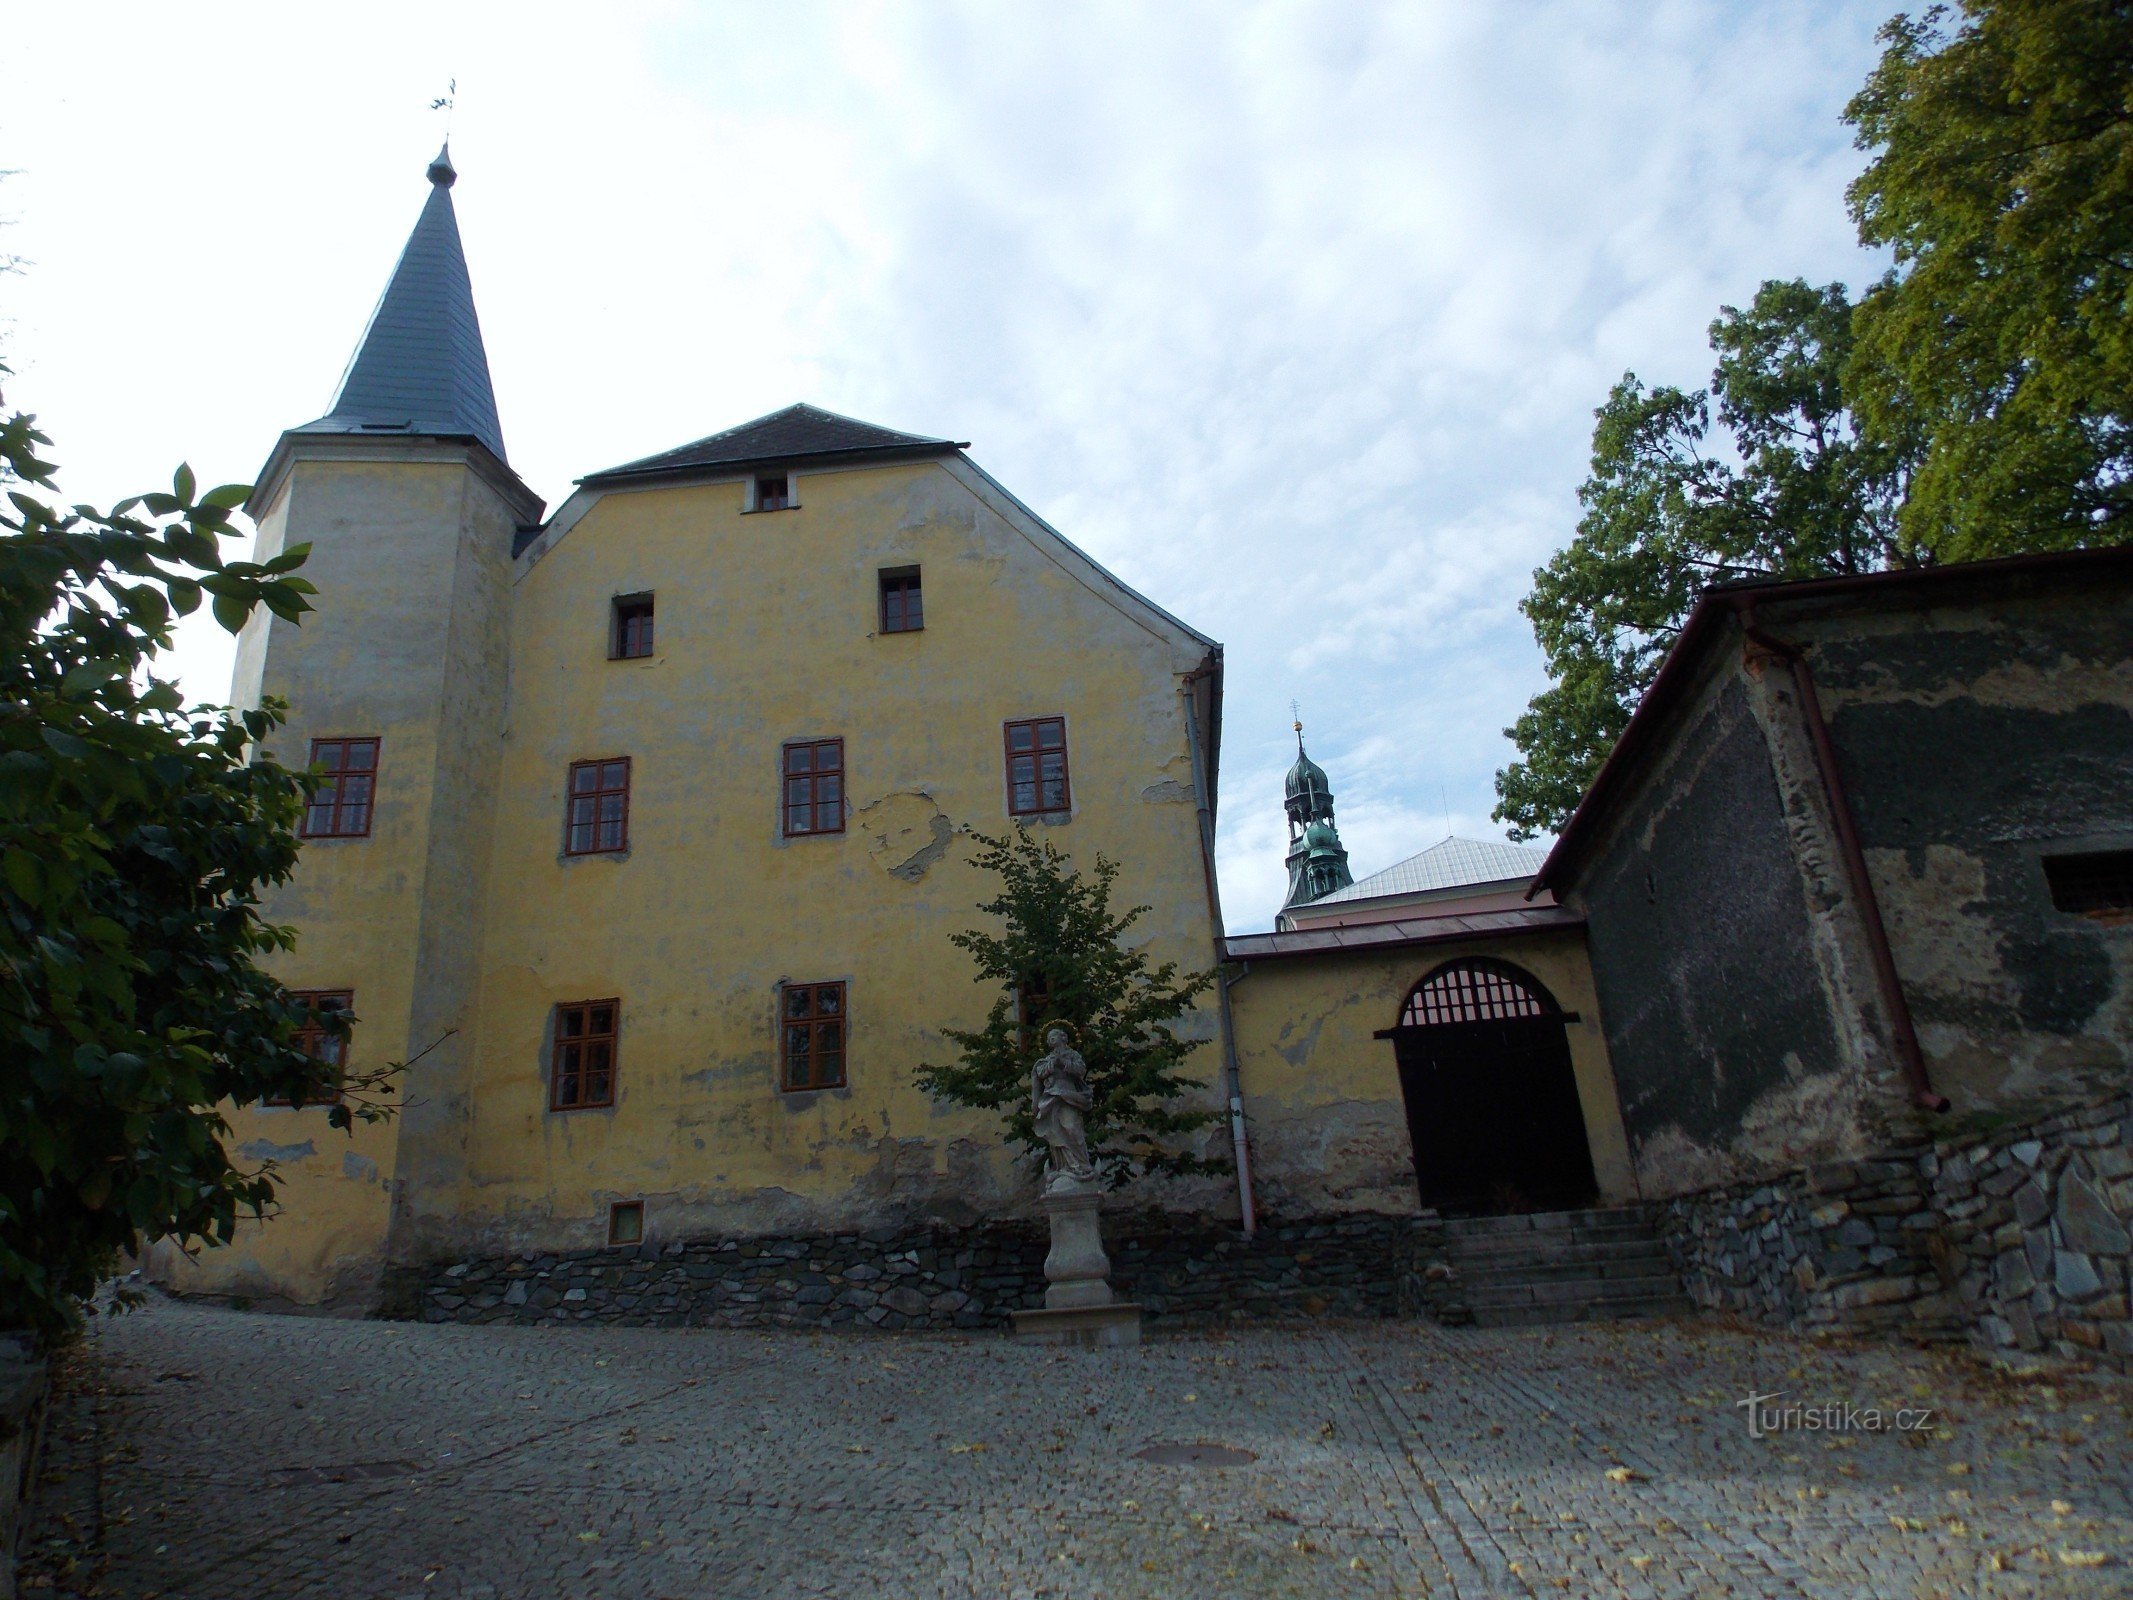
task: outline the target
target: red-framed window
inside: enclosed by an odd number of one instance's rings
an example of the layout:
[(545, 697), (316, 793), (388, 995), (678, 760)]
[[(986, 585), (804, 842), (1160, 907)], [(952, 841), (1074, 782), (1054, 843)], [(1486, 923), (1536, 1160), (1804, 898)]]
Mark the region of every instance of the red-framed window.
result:
[(884, 633), (922, 631), (924, 623), (920, 568), (912, 567), (882, 570), (879, 575), (880, 631)]
[[(353, 991), (337, 990), (292, 990), (289, 997), (307, 1005), (313, 1014), (299, 1029), (295, 1042), (306, 1055), (330, 1067), (336, 1079), (345, 1065), (347, 1039), (345, 1035), (328, 1032), (320, 1019), (323, 1015), (346, 1015), (353, 1012)], [(306, 1105), (334, 1104), (342, 1097), (337, 1086), (305, 1100)], [(294, 1103), (286, 1097), (267, 1096), (262, 1103), (271, 1106), (289, 1106)]]
[(791, 480), (787, 473), (759, 475), (756, 479), (756, 510), (769, 511), (791, 508), (794, 503)]
[(780, 1035), (781, 1087), (785, 1092), (844, 1086), (848, 1032), (844, 981), (784, 985), (782, 990)]
[(566, 855), (584, 855), (623, 852), (628, 846), (628, 809), (631, 763), (628, 757), (573, 762), (569, 768), (566, 840)]
[(783, 832), (787, 837), (844, 832), (844, 770), (842, 738), (831, 739), (787, 742), (782, 748)]
[(1069, 811), (1071, 802), (1065, 722), (1064, 717), (1045, 717), (1005, 723), (1005, 739), (1010, 816), (1037, 815)]
[(550, 1110), (559, 1111), (613, 1106), (619, 1024), (619, 1000), (608, 999), (559, 1005), (555, 1008), (551, 1082)]
[(613, 603), (610, 642), (610, 659), (632, 659), (652, 656), (654, 648), (654, 598), (650, 593), (617, 597)]
[(380, 746), (378, 737), (314, 738), (310, 748), (310, 764), (322, 774), (303, 815), (300, 836), (309, 838), (366, 837), (370, 834)]

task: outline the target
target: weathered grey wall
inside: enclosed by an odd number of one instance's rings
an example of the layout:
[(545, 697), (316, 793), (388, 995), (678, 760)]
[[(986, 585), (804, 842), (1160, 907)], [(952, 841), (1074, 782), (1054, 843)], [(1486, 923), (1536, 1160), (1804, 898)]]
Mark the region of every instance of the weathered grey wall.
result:
[(2048, 854), (2133, 845), (2133, 596), (2121, 585), (2083, 589), (2003, 578), (1996, 593), (1949, 604), (1771, 612), (1773, 623), (1808, 648), (1906, 995), (1937, 1087), (1953, 1100), (1956, 1127), (2029, 1116), (2122, 1084), (2133, 1061), (2133, 931), (2054, 909), (2041, 862)]
[(1648, 1198), (1725, 1181), (1768, 1166), (1862, 1147), (1855, 1085), (1846, 1069), (1824, 975), (1817, 967), (1809, 906), (1776, 776), (1734, 647), (1689, 702), (1663, 756), (1624, 805), (1569, 901), (1589, 917), (1592, 971), (1640, 1184)]

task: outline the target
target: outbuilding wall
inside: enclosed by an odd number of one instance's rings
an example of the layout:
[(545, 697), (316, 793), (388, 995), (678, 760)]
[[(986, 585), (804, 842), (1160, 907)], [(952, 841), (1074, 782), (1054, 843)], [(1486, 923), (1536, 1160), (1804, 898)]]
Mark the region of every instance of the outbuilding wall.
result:
[(1603, 1202), (1632, 1200), (1636, 1191), (1583, 939), (1572, 931), (1380, 951), (1324, 952), (1254, 961), (1231, 989), (1232, 1014), (1260, 1208), (1271, 1217), (1321, 1217), (1360, 1211), (1410, 1216), (1421, 1208), (1394, 1045), (1373, 1035), (1396, 1024), (1406, 996), (1423, 977), (1448, 961), (1481, 955), (1530, 971), (1577, 1020), (1567, 1024), (1571, 1058)]
[(1936, 1088), (1955, 1103), (1935, 1135), (2032, 1117), (2124, 1087), (2133, 1064), (2133, 926), (2055, 909), (2043, 863), (2054, 855), (2133, 847), (2133, 588), (2124, 583), (2084, 587), (2021, 578), (1935, 605), (1916, 599), (1871, 608), (1795, 605), (1770, 617), (1809, 652), (1895, 960)]

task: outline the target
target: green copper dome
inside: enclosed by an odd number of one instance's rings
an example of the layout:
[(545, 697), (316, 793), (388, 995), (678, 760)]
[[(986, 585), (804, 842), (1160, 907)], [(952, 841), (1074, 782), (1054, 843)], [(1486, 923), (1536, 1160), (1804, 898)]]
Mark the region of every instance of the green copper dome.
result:
[(1327, 774), (1305, 754), (1300, 721), (1296, 726), (1298, 755), (1285, 780), (1284, 807), (1290, 830), (1290, 847), (1286, 862), (1291, 886), (1283, 908), (1309, 902), (1353, 883), (1334, 821), (1334, 799)]

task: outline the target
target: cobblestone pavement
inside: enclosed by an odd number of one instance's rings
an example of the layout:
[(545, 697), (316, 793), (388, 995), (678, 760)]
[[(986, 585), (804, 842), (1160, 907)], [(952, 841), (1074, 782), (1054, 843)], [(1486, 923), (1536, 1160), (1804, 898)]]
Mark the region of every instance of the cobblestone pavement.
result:
[[(2133, 1586), (2133, 1385), (2074, 1375), (2010, 1379), (1959, 1353), (1825, 1347), (1698, 1322), (1488, 1332), (1359, 1322), (1157, 1338), (1136, 1351), (1066, 1352), (1015, 1346), (1004, 1338), (414, 1325), (287, 1318), (160, 1303), (98, 1326), (55, 1426), (53, 1500), (104, 1553), (97, 1593), (143, 1600), (362, 1597), (702, 1597), (1604, 1595), (2126, 1595)], [(1749, 1437), (1739, 1399), (1782, 1389), (1792, 1403), (1932, 1407), (1932, 1432)], [(1257, 1458), (1227, 1467), (1142, 1461), (1135, 1452), (1162, 1443), (1221, 1444)]]

